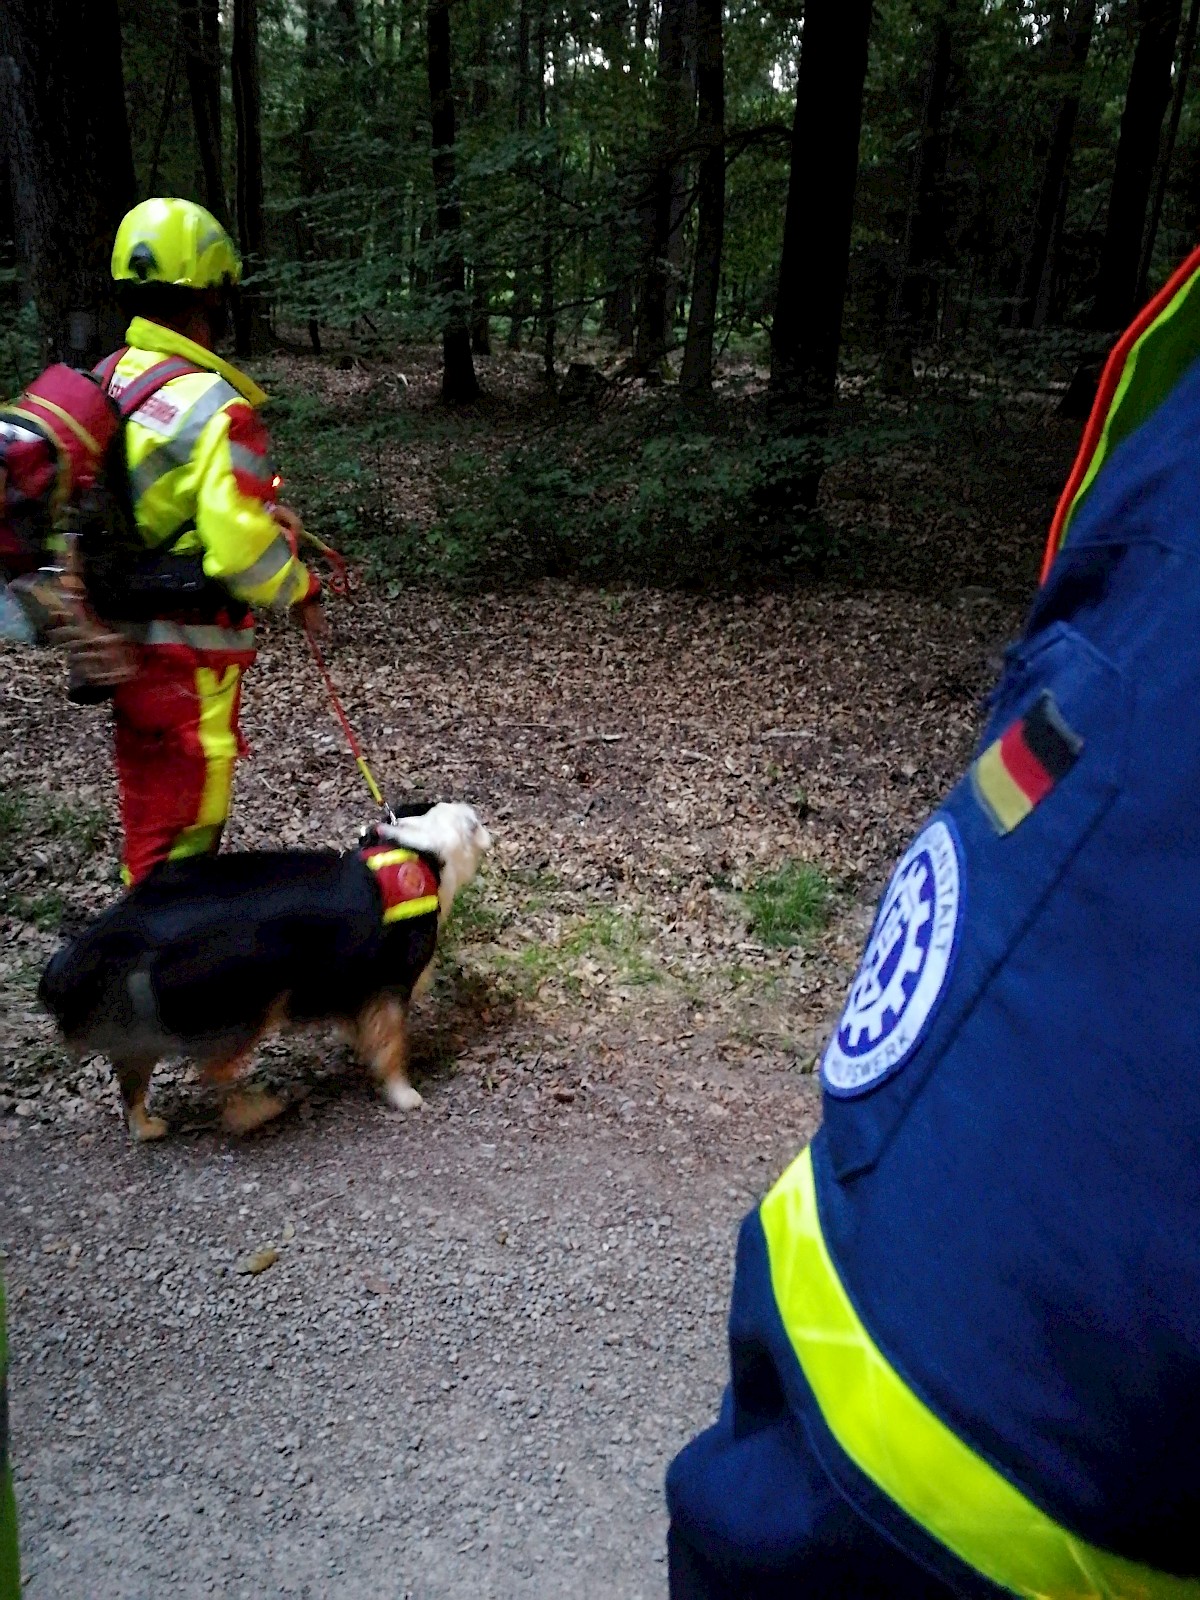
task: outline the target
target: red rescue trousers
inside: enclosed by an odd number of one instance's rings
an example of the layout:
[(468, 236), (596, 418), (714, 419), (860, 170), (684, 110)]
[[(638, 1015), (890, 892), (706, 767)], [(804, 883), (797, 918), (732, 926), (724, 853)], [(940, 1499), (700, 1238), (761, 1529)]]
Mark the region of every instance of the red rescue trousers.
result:
[(238, 724), (242, 673), (254, 652), (200, 652), (141, 646), (139, 673), (118, 689), (115, 700), (115, 751), (124, 837), (122, 875), (127, 885), (137, 884), (160, 862), (216, 851), (229, 813), (235, 760), (245, 751)]

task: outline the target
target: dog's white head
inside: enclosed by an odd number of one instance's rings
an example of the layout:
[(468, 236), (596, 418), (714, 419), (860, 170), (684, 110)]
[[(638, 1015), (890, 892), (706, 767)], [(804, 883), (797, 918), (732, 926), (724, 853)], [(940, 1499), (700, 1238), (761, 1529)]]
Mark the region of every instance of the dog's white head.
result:
[(408, 848), (434, 857), (440, 863), (439, 920), (447, 919), (456, 896), (475, 876), (482, 858), (493, 846), (492, 837), (471, 806), (461, 802), (443, 802), (434, 805), (424, 813), (376, 825), (376, 837), (402, 848)]

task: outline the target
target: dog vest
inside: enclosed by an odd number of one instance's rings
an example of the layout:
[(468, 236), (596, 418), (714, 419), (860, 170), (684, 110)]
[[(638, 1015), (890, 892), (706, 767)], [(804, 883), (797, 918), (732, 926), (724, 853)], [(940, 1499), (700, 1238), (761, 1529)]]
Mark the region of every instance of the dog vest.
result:
[(389, 846), (376, 846), (360, 852), (362, 860), (375, 876), (383, 904), (384, 924), (437, 912), (439, 907), (437, 879), (428, 864), (413, 851)]

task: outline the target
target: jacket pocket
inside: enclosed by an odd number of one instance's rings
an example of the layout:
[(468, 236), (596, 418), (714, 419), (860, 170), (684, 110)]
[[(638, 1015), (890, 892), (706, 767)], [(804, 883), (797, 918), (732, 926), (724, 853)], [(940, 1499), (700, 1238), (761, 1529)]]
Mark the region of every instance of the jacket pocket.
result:
[(1123, 786), (1133, 698), (1121, 670), (1072, 628), (1060, 623), (1012, 655), (977, 759), (906, 855), (882, 899), (857, 976), (822, 1062), (826, 1143), (835, 1172), (840, 1180), (872, 1168), (985, 992), (1003, 977), (1004, 962), (1048, 902)]

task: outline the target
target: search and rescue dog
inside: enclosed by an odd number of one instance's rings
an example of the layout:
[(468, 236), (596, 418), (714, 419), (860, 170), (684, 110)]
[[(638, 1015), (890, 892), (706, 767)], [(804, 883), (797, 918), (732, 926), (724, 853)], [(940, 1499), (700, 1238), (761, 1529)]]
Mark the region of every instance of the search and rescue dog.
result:
[(258, 1040), (277, 1027), (335, 1021), (347, 1028), (389, 1105), (404, 1112), (423, 1103), (408, 1078), (407, 1005), (430, 969), (441, 924), (493, 841), (470, 805), (442, 802), (367, 828), (354, 851), (250, 852), (182, 860), (161, 866), (50, 960), (38, 992), (72, 1050), (109, 1056), (123, 1097), (129, 1130), (137, 1141), (163, 1138), (168, 1124), (145, 1107), (154, 1065), (166, 1055), (186, 1055), (201, 1063), (201, 1080), (224, 1092), (223, 1121), (229, 1132), (249, 1132), (284, 1109), (277, 1097), (234, 1089)]

